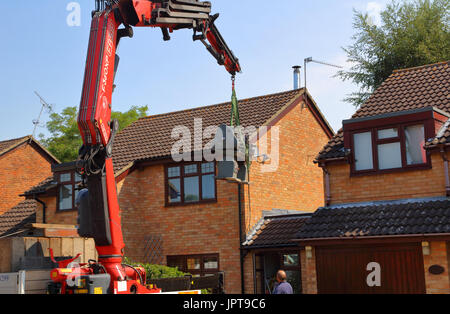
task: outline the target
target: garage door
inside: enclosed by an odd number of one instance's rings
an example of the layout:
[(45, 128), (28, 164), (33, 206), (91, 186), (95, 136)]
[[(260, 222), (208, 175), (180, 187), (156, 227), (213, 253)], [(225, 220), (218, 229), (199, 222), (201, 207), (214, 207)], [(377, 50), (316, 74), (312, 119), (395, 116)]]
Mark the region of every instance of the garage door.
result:
[[(404, 244), (393, 246), (372, 246), (332, 247), (316, 247), (316, 262), (318, 293), (324, 294), (422, 294), (426, 291), (425, 287), (424, 268), (421, 244)], [(369, 264), (377, 267), (368, 269)], [(368, 276), (370, 285), (368, 283)]]

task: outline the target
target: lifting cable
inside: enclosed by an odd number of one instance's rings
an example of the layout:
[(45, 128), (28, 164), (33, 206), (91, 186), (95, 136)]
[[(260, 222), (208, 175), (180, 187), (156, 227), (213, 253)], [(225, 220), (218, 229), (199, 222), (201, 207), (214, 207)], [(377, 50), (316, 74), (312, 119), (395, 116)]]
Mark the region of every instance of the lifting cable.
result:
[(232, 127), (236, 126), (240, 126), (240, 121), (239, 112), (238, 101), (235, 89), (235, 76), (233, 75), (231, 79), (232, 81), (232, 100), (231, 105), (232, 103), (231, 114), (231, 119), (230, 126)]
[[(241, 126), (240, 121), (238, 101), (235, 87), (236, 87), (234, 74), (231, 78), (232, 84), (232, 90), (231, 113), (231, 121), (230, 123), (231, 127), (237, 127)], [(250, 152), (249, 142), (246, 139), (246, 160), (248, 180), (250, 181), (250, 171), (251, 161), (249, 156)], [(248, 210), (249, 214), (248, 221), (248, 229), (251, 225), (251, 205), (250, 186), (249, 184), (247, 189), (248, 197)]]

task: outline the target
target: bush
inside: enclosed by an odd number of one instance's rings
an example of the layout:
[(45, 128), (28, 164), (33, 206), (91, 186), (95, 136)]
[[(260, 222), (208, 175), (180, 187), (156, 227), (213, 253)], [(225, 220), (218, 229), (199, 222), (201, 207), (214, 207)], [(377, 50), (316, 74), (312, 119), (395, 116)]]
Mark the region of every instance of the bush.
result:
[(140, 266), (144, 268), (146, 272), (147, 281), (148, 280), (153, 279), (172, 278), (176, 278), (183, 277), (190, 274), (188, 274), (178, 270), (178, 268), (174, 267), (176, 268), (161, 265), (143, 264), (133, 262), (129, 259), (125, 257), (123, 261), (126, 264), (133, 266)]

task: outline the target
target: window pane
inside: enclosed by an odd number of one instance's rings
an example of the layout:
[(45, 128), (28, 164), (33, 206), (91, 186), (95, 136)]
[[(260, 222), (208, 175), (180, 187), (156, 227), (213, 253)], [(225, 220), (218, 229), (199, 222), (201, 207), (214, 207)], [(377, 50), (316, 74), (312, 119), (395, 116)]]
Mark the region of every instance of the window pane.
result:
[(214, 168), (215, 164), (212, 162), (210, 163), (206, 163), (202, 164), (202, 172), (203, 174), (208, 173), (214, 173), (215, 167)]
[(82, 180), (81, 174), (80, 176), (78, 173), (75, 173), (75, 182), (81, 182)]
[(389, 129), (379, 130), (378, 133), (378, 139), (385, 139), (394, 138), (398, 137), (398, 129), (396, 128), (391, 128), (393, 129)]
[(169, 183), (169, 201), (170, 203), (174, 203), (181, 202), (181, 183), (180, 179), (170, 179), (168, 183)]
[(180, 167), (171, 167), (173, 168), (168, 168), (168, 177), (170, 178), (175, 177), (179, 177), (180, 175)]
[(405, 127), (406, 148), (407, 164), (410, 165), (422, 164), (426, 163), (426, 153), (423, 147), (425, 142), (424, 125), (417, 125), (415, 126)]
[(284, 265), (287, 266), (298, 266), (299, 264), (299, 259), (298, 254), (287, 254), (283, 256), (284, 261)]
[(199, 177), (190, 177), (188, 178), (184, 178), (184, 201), (187, 202), (195, 202), (199, 201), (200, 198), (199, 193)]
[(378, 150), (379, 168), (380, 170), (400, 168), (402, 167), (401, 150), (401, 146), (399, 142), (393, 143), (388, 144), (378, 145)]
[(71, 180), (71, 173), (63, 173), (65, 174), (61, 174), (60, 177), (60, 182), (70, 182)]
[(186, 272), (185, 266), (184, 263), (184, 257), (167, 257), (167, 263), (168, 267), (174, 267), (178, 268), (178, 270), (185, 272)]
[(287, 280), (291, 285), (293, 289), (293, 293), (296, 294), (300, 294), (301, 292), (301, 275), (300, 271), (286, 271), (287, 279)]
[(185, 166), (184, 170), (186, 175), (192, 174), (196, 174), (198, 171), (198, 167), (195, 163), (194, 165), (191, 165)]
[(206, 200), (215, 199), (215, 175), (206, 175), (202, 176), (202, 199)]
[(188, 258), (187, 261), (187, 266), (188, 270), (200, 270), (201, 266), (200, 258)]
[(217, 257), (209, 257), (204, 259), (204, 268), (205, 270), (218, 269), (218, 261)]
[(364, 133), (354, 134), (354, 140), (355, 162), (355, 171), (368, 170), (373, 169), (373, 164), (372, 143), (372, 139), (371, 132)]
[(59, 191), (59, 210), (67, 210), (72, 209), (72, 185), (61, 185)]

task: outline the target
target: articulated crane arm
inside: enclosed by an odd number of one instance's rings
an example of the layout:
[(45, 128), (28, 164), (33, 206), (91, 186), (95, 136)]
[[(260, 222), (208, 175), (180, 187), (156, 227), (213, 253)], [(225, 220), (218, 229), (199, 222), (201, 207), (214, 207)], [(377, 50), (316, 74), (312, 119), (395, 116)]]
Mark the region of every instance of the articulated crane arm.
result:
[[(239, 62), (227, 45), (214, 24), (218, 15), (211, 16), (211, 3), (194, 0), (121, 0), (103, 1), (96, 0), (96, 9), (92, 14), (92, 19), (84, 82), (78, 118), (78, 125), (83, 141), (77, 164), (77, 170), (83, 177), (83, 185), (87, 188), (79, 192), (77, 199), (79, 214), (79, 235), (83, 237), (94, 238), (99, 260), (84, 265), (74, 274), (65, 269), (56, 269), (52, 271), (52, 277), (55, 284), (52, 289), (64, 293), (74, 293), (81, 291), (111, 293), (148, 293), (155, 292), (145, 287), (145, 271), (141, 268), (124, 265), (122, 261), (124, 245), (112, 158), (112, 147), (118, 127), (117, 121), (111, 121), (111, 104), (115, 74), (119, 63), (119, 58), (116, 54), (116, 48), (122, 37), (133, 37), (132, 27), (153, 27), (162, 29), (163, 40), (169, 40), (171, 32), (180, 29), (194, 29), (193, 39), (201, 41), (221, 65), (234, 77), (241, 69)], [(69, 275), (85, 285), (84, 289), (66, 284)]]

